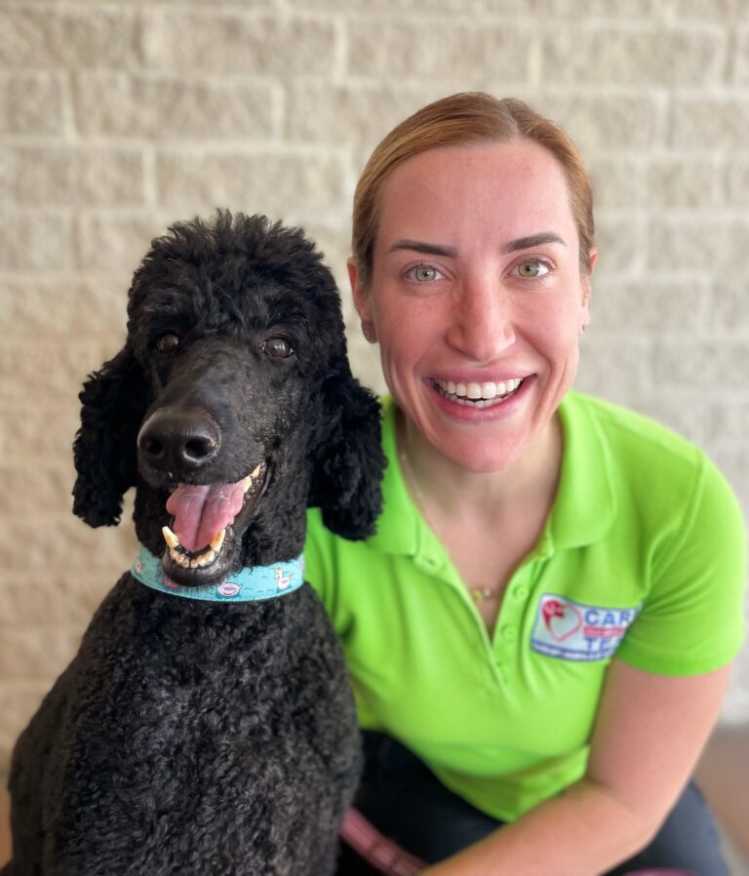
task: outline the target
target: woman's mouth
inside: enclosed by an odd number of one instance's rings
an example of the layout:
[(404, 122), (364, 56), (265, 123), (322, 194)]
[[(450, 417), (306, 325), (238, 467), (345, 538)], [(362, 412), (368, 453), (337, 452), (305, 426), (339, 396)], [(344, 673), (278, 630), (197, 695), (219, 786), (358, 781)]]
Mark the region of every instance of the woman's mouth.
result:
[(474, 408), (483, 408), (499, 405), (514, 395), (522, 385), (526, 378), (515, 378), (504, 381), (498, 382), (457, 382), (449, 380), (432, 380), (432, 385), (445, 398), (458, 404)]

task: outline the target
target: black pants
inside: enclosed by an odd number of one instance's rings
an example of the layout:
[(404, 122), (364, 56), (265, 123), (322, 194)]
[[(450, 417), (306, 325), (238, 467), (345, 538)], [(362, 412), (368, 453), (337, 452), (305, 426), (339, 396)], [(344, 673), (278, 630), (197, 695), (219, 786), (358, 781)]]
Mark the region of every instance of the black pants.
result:
[[(394, 739), (377, 733), (364, 732), (364, 745), (366, 766), (355, 804), (377, 829), (411, 853), (430, 863), (440, 861), (488, 835), (503, 824), (478, 810), (444, 787), (422, 761)], [(695, 784), (689, 783), (656, 836), (648, 846), (628, 861), (610, 872), (607, 876), (620, 876), (632, 870), (657, 867), (686, 869), (698, 876), (730, 876), (720, 849), (718, 832), (709, 808)], [(344, 850), (338, 872), (339, 876), (357, 876), (371, 871), (358, 863), (354, 854)]]

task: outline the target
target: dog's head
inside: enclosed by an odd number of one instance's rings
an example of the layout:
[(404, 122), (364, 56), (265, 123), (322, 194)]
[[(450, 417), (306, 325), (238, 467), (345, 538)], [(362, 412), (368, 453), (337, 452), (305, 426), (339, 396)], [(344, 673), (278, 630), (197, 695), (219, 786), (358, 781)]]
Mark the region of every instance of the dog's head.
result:
[(137, 485), (135, 519), (139, 539), (163, 560), (168, 575), (181, 583), (207, 583), (240, 566), (286, 559), (302, 549), (305, 507), (320, 506), (327, 526), (350, 539), (370, 535), (380, 508), (380, 481), (384, 463), (379, 441), (379, 407), (374, 397), (356, 382), (349, 369), (339, 295), (333, 277), (301, 230), (270, 224), (266, 217), (220, 213), (211, 225), (198, 220), (172, 226), (167, 235), (155, 240), (133, 279), (128, 303), (128, 338), (123, 350), (88, 379), (82, 392), (81, 426), (74, 445), (77, 476), (73, 511), (93, 526), (119, 523), (124, 491)]

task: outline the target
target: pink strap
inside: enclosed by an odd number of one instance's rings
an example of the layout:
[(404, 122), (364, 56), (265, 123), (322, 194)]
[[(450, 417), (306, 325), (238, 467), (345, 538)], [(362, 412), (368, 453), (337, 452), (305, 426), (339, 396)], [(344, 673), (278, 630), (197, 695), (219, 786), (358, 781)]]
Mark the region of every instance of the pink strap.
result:
[(402, 848), (379, 832), (357, 809), (352, 807), (346, 812), (340, 832), (341, 838), (374, 868), (387, 876), (413, 876), (426, 866), (424, 862), (406, 852)]

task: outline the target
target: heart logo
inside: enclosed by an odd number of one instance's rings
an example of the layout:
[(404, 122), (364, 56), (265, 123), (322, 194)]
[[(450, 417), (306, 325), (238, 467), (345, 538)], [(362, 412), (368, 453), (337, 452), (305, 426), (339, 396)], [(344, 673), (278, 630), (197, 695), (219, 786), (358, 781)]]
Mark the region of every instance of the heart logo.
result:
[(559, 642), (566, 640), (577, 632), (583, 626), (583, 616), (575, 606), (557, 599), (546, 599), (542, 606), (542, 614), (544, 623), (552, 637)]

